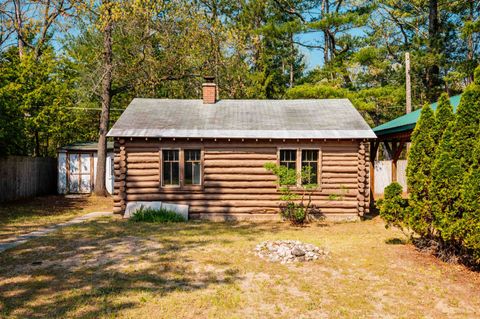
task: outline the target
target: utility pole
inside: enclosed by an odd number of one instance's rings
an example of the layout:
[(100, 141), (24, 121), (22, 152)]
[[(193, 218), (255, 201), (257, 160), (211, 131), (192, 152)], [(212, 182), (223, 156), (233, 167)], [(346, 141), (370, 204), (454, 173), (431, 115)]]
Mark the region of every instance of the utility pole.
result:
[(406, 86), (406, 112), (407, 114), (411, 112), (412, 110), (411, 92), (411, 88), (410, 69), (410, 56), (409, 52), (405, 52), (405, 66)]

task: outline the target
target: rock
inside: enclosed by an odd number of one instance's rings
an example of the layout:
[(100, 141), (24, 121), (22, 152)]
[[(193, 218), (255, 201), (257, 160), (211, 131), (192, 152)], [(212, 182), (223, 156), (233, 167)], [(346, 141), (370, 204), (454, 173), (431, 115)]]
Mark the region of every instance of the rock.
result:
[(303, 256), (305, 255), (305, 251), (304, 251), (298, 247), (294, 247), (291, 252), (292, 252), (293, 255), (297, 257)]

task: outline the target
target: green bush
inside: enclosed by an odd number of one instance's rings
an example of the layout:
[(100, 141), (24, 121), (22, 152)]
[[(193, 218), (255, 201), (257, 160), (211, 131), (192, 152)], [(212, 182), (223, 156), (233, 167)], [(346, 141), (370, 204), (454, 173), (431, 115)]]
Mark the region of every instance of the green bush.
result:
[(160, 209), (146, 208), (142, 207), (138, 210), (131, 216), (130, 220), (136, 222), (144, 222), (159, 223), (182, 222), (186, 221), (184, 217), (173, 211), (161, 208)]
[(405, 223), (406, 221), (406, 214), (407, 200), (402, 197), (403, 188), (399, 183), (393, 182), (385, 188), (384, 193), (384, 198), (377, 201), (376, 205), (379, 209), (380, 216), (386, 223), (385, 227), (388, 228), (392, 226), (396, 227), (404, 231), (406, 227)]

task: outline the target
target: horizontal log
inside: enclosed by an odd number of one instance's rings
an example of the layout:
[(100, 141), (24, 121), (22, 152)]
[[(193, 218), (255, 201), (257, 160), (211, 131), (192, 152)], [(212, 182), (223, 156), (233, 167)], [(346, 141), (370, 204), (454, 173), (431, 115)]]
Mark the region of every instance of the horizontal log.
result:
[(322, 172), (321, 177), (322, 179), (327, 178), (347, 178), (356, 179), (358, 174), (357, 172), (348, 173), (336, 172)]
[(322, 165), (322, 172), (334, 172), (345, 173), (349, 172), (356, 173), (358, 170), (357, 166), (336, 166)]
[(128, 172), (128, 176), (158, 176), (159, 174), (159, 169), (129, 169)]
[(228, 168), (210, 167), (206, 167), (204, 170), (205, 175), (212, 174), (243, 174), (248, 175), (252, 174), (258, 175), (256, 174), (272, 175), (265, 168), (261, 167), (251, 167), (247, 168), (241, 167)]
[(357, 167), (358, 163), (357, 161), (328, 161), (324, 159), (322, 163), (322, 165), (327, 166), (346, 166)]
[(323, 154), (322, 157), (323, 161), (357, 161), (358, 159), (357, 155), (355, 154), (342, 156), (338, 156), (329, 154)]
[(206, 182), (207, 181), (276, 181), (277, 179), (278, 178), (274, 175), (250, 175), (230, 174), (206, 174), (204, 178)]
[(128, 155), (127, 160), (129, 164), (134, 163), (159, 163), (160, 159), (159, 155), (157, 152), (156, 156), (129, 156)]
[[(200, 206), (196, 207), (190, 207), (188, 212), (194, 214), (199, 213), (203, 213), (207, 214), (212, 213), (228, 213), (232, 214), (239, 213), (262, 213), (260, 212), (270, 213), (279, 212), (279, 208), (272, 208), (268, 209), (261, 207), (203, 207)], [(318, 211), (325, 214), (357, 214), (358, 212), (357, 208), (323, 208)]]
[(123, 212), (122, 208), (120, 207), (114, 207), (113, 209), (113, 213), (115, 214), (119, 214)]
[(357, 157), (357, 151), (347, 152), (329, 152), (324, 150), (323, 152), (322, 150), (322, 157), (325, 158), (332, 156), (333, 157), (344, 157), (353, 156)]
[(356, 178), (322, 178), (321, 182), (323, 183), (321, 184), (340, 184), (344, 183), (351, 184), (356, 182), (357, 181)]
[[(156, 200), (167, 200), (171, 201), (180, 200), (206, 200), (210, 201), (215, 200), (267, 200), (278, 201), (280, 197), (280, 193), (270, 194), (244, 194), (202, 193), (163, 193), (157, 187), (153, 192), (144, 193), (140, 192), (141, 189), (130, 188), (127, 192), (127, 199), (131, 200), (133, 194), (139, 195), (136, 200), (144, 195), (148, 196), (153, 195)], [(331, 196), (325, 195), (312, 195), (312, 201), (332, 201)], [(348, 196), (343, 196), (339, 201), (349, 201), (355, 203), (357, 202), (356, 197)]]
[(259, 160), (274, 161), (277, 159), (276, 154), (249, 153), (232, 153), (216, 152), (212, 152), (206, 151), (204, 155), (205, 160), (223, 160), (236, 159), (255, 160)]
[(266, 162), (265, 160), (214, 160), (210, 159), (212, 160), (205, 160), (204, 164), (205, 168), (210, 167), (219, 167), (223, 168), (236, 167), (258, 167), (263, 168), (263, 167)]
[(239, 213), (258, 213), (263, 212), (278, 213), (280, 208), (270, 208), (270, 209), (262, 207), (204, 207), (198, 206), (200, 207), (189, 207), (189, 213), (228, 213), (232, 214)]
[(158, 169), (157, 171), (157, 175), (151, 175), (139, 176), (135, 176), (127, 175), (126, 180), (127, 182), (131, 182), (148, 181), (158, 181), (160, 180), (160, 176), (158, 174)]
[(154, 181), (146, 181), (128, 182), (126, 184), (127, 188), (155, 188), (158, 190), (159, 185), (160, 187), (160, 182), (158, 179)]
[(357, 189), (358, 187), (358, 183), (354, 181), (353, 183), (336, 183), (334, 184), (322, 183), (322, 188), (325, 189)]
[(154, 157), (158, 159), (159, 155), (159, 149), (155, 150), (157, 151), (147, 152), (137, 152), (133, 151), (130, 149), (128, 149), (128, 158), (137, 158), (149, 157), (153, 158)]
[(276, 183), (272, 181), (267, 182), (257, 181), (205, 181), (204, 183), (204, 187), (207, 188), (211, 187), (220, 188), (244, 188), (257, 187), (274, 188), (276, 187)]
[(155, 163), (156, 162), (146, 163), (130, 163), (129, 161), (128, 168), (131, 169), (159, 169), (160, 165), (158, 161)]

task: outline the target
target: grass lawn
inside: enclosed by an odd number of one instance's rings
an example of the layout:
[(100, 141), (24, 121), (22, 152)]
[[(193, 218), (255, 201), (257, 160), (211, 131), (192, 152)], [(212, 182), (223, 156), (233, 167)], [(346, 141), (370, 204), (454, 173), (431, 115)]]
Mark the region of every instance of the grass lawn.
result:
[[(472, 272), (461, 266), (446, 264), (403, 243), (399, 232), (384, 229), (383, 223), (377, 218), (363, 222), (338, 224), (317, 224), (298, 229), (282, 223), (223, 223), (191, 222), (184, 224), (152, 224), (134, 223), (118, 218), (106, 218), (79, 225), (64, 228), (55, 233), (0, 254), (0, 318), (56, 318), (299, 318), (471, 318), (480, 316), (480, 274)], [(272, 239), (296, 239), (326, 248), (330, 253), (329, 258), (312, 262), (285, 265), (270, 263), (255, 256), (253, 252), (255, 245), (261, 241)]]
[(0, 243), (6, 241), (14, 235), (24, 234), (42, 227), (62, 222), (87, 213), (95, 211), (111, 211), (113, 204), (111, 197), (105, 197), (85, 196), (70, 198), (63, 196), (44, 196), (25, 200), (21, 200), (5, 204), (4, 202), (0, 206)]

